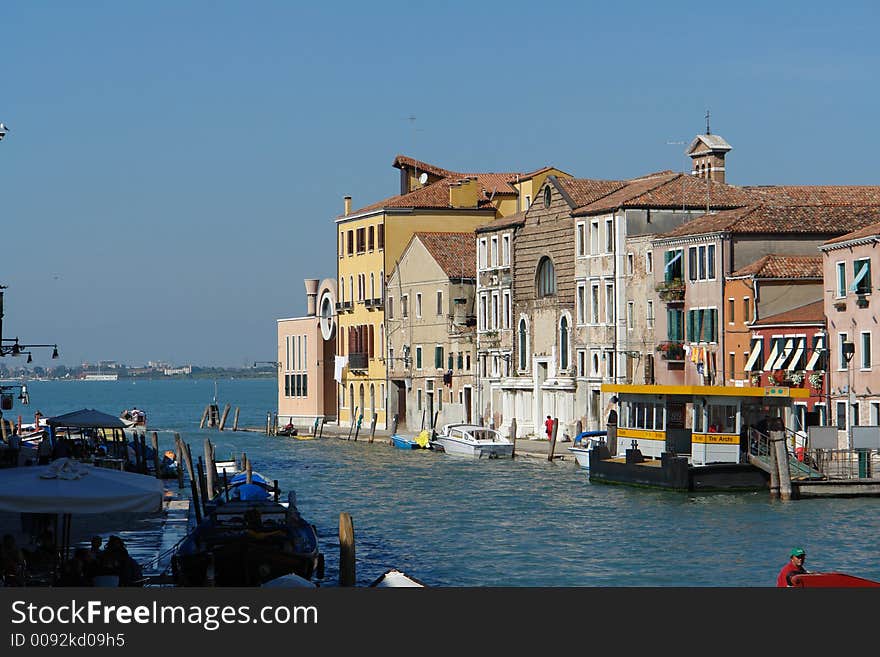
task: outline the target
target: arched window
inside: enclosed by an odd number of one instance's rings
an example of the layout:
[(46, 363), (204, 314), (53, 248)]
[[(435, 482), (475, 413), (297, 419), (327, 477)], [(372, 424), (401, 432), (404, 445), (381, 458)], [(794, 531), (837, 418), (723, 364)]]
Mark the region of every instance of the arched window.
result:
[(519, 321), (519, 332), (518, 346), (519, 354), (519, 367), (520, 371), (524, 371), (527, 369), (528, 359), (527, 330), (527, 324), (524, 318)]
[(536, 277), (536, 291), (539, 298), (556, 295), (556, 288), (555, 269), (552, 261), (548, 256), (543, 256), (538, 265)]
[(566, 371), (569, 367), (569, 328), (567, 316), (563, 316), (560, 321), (559, 334), (560, 362), (560, 368)]
[(344, 302), (345, 300), (345, 294), (344, 277), (340, 277), (339, 285), (340, 293), (340, 302)]
[[(352, 412), (354, 412), (355, 398), (354, 392), (354, 388), (353, 384), (349, 384), (349, 405)], [(350, 417), (354, 417), (351, 414)]]
[(371, 383), (370, 388), (370, 398), (371, 418), (375, 414), (376, 410), (375, 401), (375, 385)]
[(371, 299), (376, 298), (375, 291), (375, 280), (374, 273), (371, 272), (370, 277), (370, 294), (369, 298)]
[(552, 194), (551, 190), (549, 185), (547, 185), (544, 190), (544, 194), (543, 198), (544, 206), (545, 208), (549, 208), (551, 204)]
[(354, 298), (355, 300), (353, 281), (354, 281), (353, 276), (349, 276), (349, 302), (353, 304)]

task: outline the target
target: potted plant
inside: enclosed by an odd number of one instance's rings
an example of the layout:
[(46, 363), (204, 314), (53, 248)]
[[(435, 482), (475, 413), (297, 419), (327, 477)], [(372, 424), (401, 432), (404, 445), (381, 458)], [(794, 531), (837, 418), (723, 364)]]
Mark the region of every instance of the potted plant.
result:
[(772, 380), (775, 385), (780, 386), (785, 382), (786, 374), (785, 370), (779, 369), (772, 372)]
[(804, 377), (803, 372), (797, 371), (788, 372), (787, 381), (791, 386), (795, 387), (799, 387), (803, 383)]
[(682, 279), (678, 278), (675, 278), (668, 281), (665, 281), (658, 284), (655, 289), (659, 294), (660, 298), (665, 301), (680, 300), (684, 299), (685, 288)]
[(824, 376), (824, 372), (820, 371), (815, 371), (810, 374), (808, 378), (810, 384), (812, 388), (817, 389), (821, 389), (823, 382)]
[(868, 307), (869, 303), (868, 299), (866, 294), (858, 294), (856, 298), (856, 303), (859, 308), (864, 308)]
[(761, 382), (762, 375), (759, 373), (753, 373), (750, 378), (751, 385), (754, 386), (760, 386)]
[(843, 299), (839, 299), (841, 300), (836, 300), (833, 304), (834, 308), (839, 311), (842, 311), (846, 309), (846, 301)]

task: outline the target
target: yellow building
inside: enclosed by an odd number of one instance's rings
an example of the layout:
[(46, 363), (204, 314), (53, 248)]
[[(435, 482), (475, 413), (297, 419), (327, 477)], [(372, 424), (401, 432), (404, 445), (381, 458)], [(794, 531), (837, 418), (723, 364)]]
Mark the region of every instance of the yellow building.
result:
[(547, 175), (568, 175), (549, 167), (530, 173), (458, 173), (403, 156), (398, 156), (392, 165), (400, 171), (400, 194), (356, 210), (351, 209), (351, 197), (345, 197), (344, 214), (336, 218), (337, 234), (337, 359), (334, 376), (339, 387), (337, 398), (339, 423), (361, 422), (367, 428), (375, 415), (378, 428), (390, 426), (390, 418), (386, 419), (387, 397), (387, 358), (385, 332), (385, 282), (414, 233), (422, 231), (455, 233), (468, 232), (496, 218), (517, 212), (530, 202), (532, 189), (538, 189)]

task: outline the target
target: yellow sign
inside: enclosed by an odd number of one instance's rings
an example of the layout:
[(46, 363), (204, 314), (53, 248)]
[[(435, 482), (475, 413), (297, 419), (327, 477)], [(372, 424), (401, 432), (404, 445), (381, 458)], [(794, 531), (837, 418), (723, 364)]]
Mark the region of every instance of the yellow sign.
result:
[(723, 444), (730, 445), (739, 443), (740, 437), (735, 434), (705, 433), (692, 433), (692, 443), (701, 444)]
[(764, 387), (764, 397), (789, 397), (789, 387)]
[(665, 432), (641, 429), (625, 428), (619, 428), (617, 431), (618, 438), (631, 438), (647, 440), (665, 440), (666, 438)]

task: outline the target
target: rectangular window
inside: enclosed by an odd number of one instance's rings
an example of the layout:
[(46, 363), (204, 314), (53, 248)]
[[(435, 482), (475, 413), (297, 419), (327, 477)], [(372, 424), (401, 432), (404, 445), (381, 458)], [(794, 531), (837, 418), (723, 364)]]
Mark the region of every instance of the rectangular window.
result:
[(339, 236), (339, 240), (338, 257), (343, 258), (345, 254), (345, 232), (340, 232)]
[(308, 375), (306, 374), (302, 374), (302, 396), (307, 398), (308, 394), (308, 388), (307, 383)]
[(605, 234), (606, 238), (605, 243), (605, 253), (612, 253), (614, 250), (614, 240), (613, 223), (613, 219), (610, 218), (605, 220)]
[(479, 301), (479, 307), (478, 328), (482, 330), (487, 330), (487, 311), (488, 301), (486, 295), (481, 295)]
[(578, 223), (576, 227), (576, 252), (578, 256), (582, 256), (586, 255), (586, 223)]
[(733, 379), (737, 378), (736, 373), (737, 375), (736, 368), (736, 354), (733, 352), (729, 352), (729, 364), (728, 362), (729, 371), (728, 378)]
[(859, 402), (855, 402), (851, 404), (850, 411), (850, 421), (852, 426), (859, 426), (859, 407), (860, 409)]
[(374, 250), (375, 246), (375, 226), (368, 226), (368, 234), (367, 247), (370, 251)]
[(394, 319), (394, 305), (392, 296), (387, 296), (386, 307), (387, 315), (388, 319)]
[(422, 346), (416, 346), (416, 369), (422, 370)]
[(347, 230), (347, 255), (351, 256), (354, 252), (354, 230)]
[(443, 367), (443, 362), (444, 348), (441, 346), (435, 346), (435, 357), (434, 362), (435, 368), (440, 369)]
[(870, 294), (871, 290), (870, 259), (860, 259), (854, 261), (854, 277), (853, 282), (850, 287), (850, 291), (854, 292), (859, 295)]
[(590, 254), (599, 254), (599, 224), (598, 220), (591, 222), (590, 229)]
[(384, 224), (379, 224), (377, 227), (377, 249), (384, 249)]
[(471, 368), (471, 354), (467, 353), (465, 357), (465, 370), (470, 372)]
[(366, 251), (366, 229), (362, 227), (356, 230), (357, 252), (362, 253)]
[(706, 246), (698, 246), (698, 280), (707, 280), (706, 259)]
[(484, 238), (479, 240), (478, 257), (478, 269), (485, 269), (488, 261), (487, 256), (487, 240)]
[(503, 293), (503, 302), (504, 320), (503, 327), (507, 329), (511, 328), (511, 299), (509, 290), (505, 290)]
[(457, 369), (462, 371), (463, 367), (463, 352), (458, 352), (457, 357)]
[(423, 410), (423, 393), (422, 389), (418, 389), (417, 392), (417, 409), (419, 410)]
[(645, 261), (646, 273), (649, 274), (653, 273), (653, 254), (650, 250), (645, 253)]
[(728, 316), (729, 314), (728, 320), (731, 325), (735, 323), (735, 298), (728, 298)]
[(844, 345), (847, 341), (847, 333), (839, 333), (838, 338), (838, 370), (847, 370), (847, 364), (846, 359), (844, 355)]
[(502, 264), (506, 266), (510, 265), (510, 234), (506, 234), (502, 236)]
[(576, 315), (578, 324), (584, 324), (586, 320), (586, 288), (585, 284), (579, 283), (577, 287), (576, 304)]
[(492, 303), (492, 329), (496, 330), (500, 327), (499, 318), (499, 297), (497, 292), (493, 292), (491, 297)]
[(838, 430), (846, 430), (847, 426), (846, 409), (847, 403), (844, 401), (837, 401), (836, 404), (836, 422)]
[(285, 389), (284, 396), (286, 397), (290, 397), (290, 375), (285, 375)]
[(684, 310), (671, 308), (667, 310), (667, 340), (674, 342), (682, 342), (684, 339)]
[(591, 287), (591, 310), (590, 314), (591, 318), (591, 323), (595, 324), (599, 324), (599, 285), (594, 283)]
[(499, 263), (498, 240), (497, 236), (493, 236), (491, 239), (491, 248), (490, 261), (492, 267), (496, 267)]
[(634, 329), (634, 302), (630, 301), (627, 304), (627, 315), (626, 317), (627, 329), (631, 330)]
[(688, 252), (688, 276), (691, 281), (697, 280), (698, 276), (697, 267), (697, 247), (689, 247)]
[(664, 281), (669, 282), (674, 280), (683, 281), (683, 249), (669, 250), (664, 252)]
[(626, 274), (630, 276), (634, 275), (634, 256), (631, 252), (626, 255)]
[(846, 269), (845, 262), (838, 262), (836, 265), (837, 277), (836, 294), (837, 298), (842, 298), (846, 296)]
[(751, 321), (751, 301), (750, 297), (743, 297), (743, 320), (746, 325)]
[(875, 426), (880, 425), (880, 402), (870, 402), (870, 425)]
[(646, 303), (647, 312), (646, 310), (646, 320), (648, 328), (654, 328), (654, 305), (652, 300), (648, 300)]
[(707, 248), (707, 277), (710, 281), (715, 279), (715, 244), (710, 244)]
[(585, 377), (586, 373), (587, 353), (583, 350), (579, 350), (577, 353), (577, 375), (580, 377)]
[(409, 298), (408, 294), (404, 294), (401, 300), (401, 308), (402, 318), (408, 318), (408, 302)]
[(861, 332), (861, 356), (860, 360), (861, 364), (861, 369), (870, 369), (872, 365), (871, 342), (871, 332)]
[(443, 292), (438, 290), (436, 294), (436, 314), (441, 317), (444, 313), (443, 302)]
[(610, 324), (615, 322), (615, 314), (614, 291), (613, 284), (606, 284), (605, 292), (606, 291), (605, 299), (606, 309), (606, 323)]
[(450, 352), (447, 358), (447, 370), (452, 370), (454, 365), (454, 353)]
[(416, 305), (415, 310), (417, 319), (422, 317), (422, 297), (421, 293), (416, 293)]

